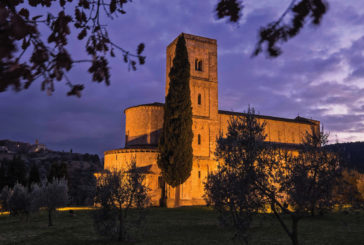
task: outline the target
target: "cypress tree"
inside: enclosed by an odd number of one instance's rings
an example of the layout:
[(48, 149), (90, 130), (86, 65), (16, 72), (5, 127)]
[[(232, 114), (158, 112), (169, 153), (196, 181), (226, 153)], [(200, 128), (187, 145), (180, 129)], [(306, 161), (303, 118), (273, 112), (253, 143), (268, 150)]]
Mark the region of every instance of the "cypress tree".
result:
[(33, 163), (30, 170), (28, 180), (28, 187), (31, 187), (31, 185), (37, 183), (39, 184), (41, 182), (38, 168), (36, 164), (34, 163)]
[(51, 166), (51, 167), (48, 174), (48, 182), (52, 182), (54, 178), (58, 179), (65, 178), (67, 181), (68, 179), (68, 175), (67, 164), (64, 162), (60, 163), (54, 162)]
[(19, 183), (23, 185), (26, 185), (27, 181), (26, 177), (27, 171), (25, 163), (21, 158), (21, 156), (14, 156), (12, 161), (10, 161), (8, 167), (7, 171), (7, 175), (8, 183), (9, 187), (13, 187), (16, 183)]
[[(192, 147), (192, 140), (193, 136), (192, 127), (192, 112), (189, 81), (190, 77), (190, 67), (184, 34), (179, 36), (176, 46), (175, 55), (173, 61), (173, 65), (169, 73), (170, 80), (168, 93), (165, 101), (164, 112), (164, 122), (159, 144), (159, 150), (160, 154), (158, 158), (158, 165), (161, 170), (164, 181), (173, 187), (178, 187), (178, 186), (186, 181), (190, 175), (192, 167), (192, 160), (193, 156)], [(179, 199), (179, 189), (176, 188), (176, 199)], [(164, 190), (162, 193), (162, 200), (164, 197)]]

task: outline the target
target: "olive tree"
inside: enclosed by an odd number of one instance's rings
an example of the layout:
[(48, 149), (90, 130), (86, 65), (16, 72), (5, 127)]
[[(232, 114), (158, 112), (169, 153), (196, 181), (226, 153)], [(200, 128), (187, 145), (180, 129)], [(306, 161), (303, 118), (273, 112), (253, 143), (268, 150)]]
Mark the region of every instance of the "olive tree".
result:
[(54, 178), (52, 182), (48, 182), (44, 181), (39, 185), (35, 184), (32, 188), (32, 195), (34, 199), (33, 204), (34, 207), (45, 207), (48, 212), (48, 225), (53, 226), (52, 214), (56, 211), (56, 208), (65, 206), (68, 202), (68, 190), (67, 181), (64, 179), (58, 179)]
[(284, 230), (291, 240), (293, 245), (298, 245), (298, 222), (303, 218), (330, 210), (336, 202), (333, 196), (333, 190), (341, 170), (339, 158), (335, 152), (329, 152), (323, 147), (327, 142), (327, 135), (313, 130), (306, 135), (301, 146), (290, 148), (285, 144), (275, 144), (264, 141), (264, 123), (259, 123), (255, 115), (254, 109), (249, 108), (247, 113), (241, 117), (235, 118), (230, 122), (226, 136), (221, 135), (217, 140), (216, 155), (220, 162), (217, 172), (210, 175), (205, 185), (207, 201), (219, 212), (221, 220), (230, 222), (235, 228), (237, 236), (241, 237), (244, 242), (248, 242), (249, 229), (253, 218), (260, 211), (271, 210)]
[(10, 192), (10, 193), (8, 201), (8, 207), (11, 215), (17, 215), (22, 214), (28, 216), (31, 211), (31, 196), (28, 191), (27, 188), (22, 185), (18, 183), (17, 183)]
[(123, 171), (116, 170), (111, 172), (104, 172), (98, 177), (96, 189), (95, 203), (99, 208), (94, 215), (94, 225), (99, 234), (106, 236), (117, 237), (119, 241), (127, 240), (128, 230), (136, 228), (144, 220), (146, 212), (146, 207), (149, 206), (148, 188), (144, 185), (145, 174), (141, 168), (137, 168), (135, 162), (132, 162), (129, 168)]

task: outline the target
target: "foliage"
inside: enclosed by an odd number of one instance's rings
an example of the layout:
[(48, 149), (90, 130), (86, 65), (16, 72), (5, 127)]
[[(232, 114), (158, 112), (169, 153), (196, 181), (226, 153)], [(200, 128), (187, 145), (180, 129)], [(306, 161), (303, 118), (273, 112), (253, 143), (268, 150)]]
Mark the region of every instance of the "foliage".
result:
[(364, 174), (364, 153), (363, 155), (364, 142), (349, 142), (345, 143), (338, 143), (325, 146), (328, 150), (338, 152), (342, 158), (346, 160), (346, 162), (345, 167), (349, 169), (355, 170), (359, 172)]
[(11, 191), (10, 193), (11, 193), (8, 200), (8, 206), (9, 210), (12, 215), (16, 215), (23, 214), (28, 215), (31, 211), (31, 196), (30, 194), (24, 186), (18, 183), (17, 183)]
[(34, 207), (45, 207), (48, 212), (48, 225), (51, 226), (53, 225), (52, 217), (52, 213), (56, 211), (56, 208), (64, 206), (68, 203), (68, 192), (67, 181), (64, 179), (58, 179), (54, 178), (51, 182), (47, 182), (43, 181), (41, 185), (37, 185), (37, 184), (32, 187), (33, 191), (32, 194), (34, 197)]
[(241, 17), (241, 12), (243, 8), (242, 1), (236, 0), (220, 0), (216, 6), (216, 9), (215, 9), (218, 19), (222, 19), (223, 18), (228, 17), (230, 22), (238, 22)]
[(364, 175), (355, 170), (345, 169), (344, 168), (337, 184), (334, 189), (334, 193), (338, 203), (345, 205), (349, 204), (354, 208), (359, 208), (360, 206), (364, 207)]
[(327, 143), (328, 134), (325, 134), (323, 131), (318, 133), (312, 128), (310, 133), (306, 132), (301, 149), (300, 149), (297, 157), (293, 157), (289, 159), (288, 164), (283, 164), (282, 168), (278, 169), (279, 173), (276, 180), (281, 186), (279, 191), (283, 193), (287, 193), (287, 202), (289, 206), (293, 207), (297, 215), (304, 216), (308, 213), (314, 216), (317, 212), (322, 213), (333, 208), (335, 201), (333, 189), (336, 184), (341, 173), (341, 160), (335, 152), (327, 151), (324, 147)]
[(69, 195), (71, 200), (70, 200), (72, 204), (81, 205), (93, 205), (93, 201), (95, 193), (96, 187), (96, 179), (94, 175), (94, 171), (90, 170), (92, 169), (87, 170), (79, 169), (70, 173), (68, 185), (69, 185)]
[[(117, 237), (119, 241), (127, 240), (128, 230), (129, 230), (141, 224), (145, 217), (146, 212), (146, 208), (149, 204), (149, 198), (147, 194), (148, 189), (143, 182), (145, 178), (144, 174), (136, 167), (136, 163), (132, 162), (128, 170), (124, 171), (105, 172), (98, 178), (97, 182), (95, 198), (95, 204), (100, 207), (94, 214), (94, 225), (97, 232), (102, 235), (106, 236)], [(130, 215), (131, 208), (133, 211), (134, 217)]]
[(64, 179), (68, 180), (68, 176), (67, 165), (65, 162), (62, 162), (60, 163), (55, 162), (53, 163), (52, 164), (48, 174), (48, 182), (50, 182), (54, 179), (56, 178), (57, 179), (66, 178)]
[[(271, 57), (277, 57), (282, 53), (281, 48), (276, 45), (280, 43), (286, 42), (296, 36), (304, 26), (310, 20), (313, 25), (319, 25), (328, 8), (328, 4), (323, 0), (291, 0), (291, 1), (287, 8), (277, 20), (270, 23), (265, 27), (262, 27), (259, 32), (259, 38), (253, 55), (256, 56), (263, 51), (263, 45), (266, 44), (266, 53)], [(215, 9), (218, 18), (220, 19), (228, 17), (230, 22), (236, 23), (240, 20), (243, 7), (243, 0), (220, 0)], [(288, 16), (292, 16), (290, 23), (286, 24), (285, 18)]]
[(27, 168), (25, 163), (21, 158), (20, 156), (17, 156), (15, 154), (12, 160), (3, 159), (1, 160), (0, 175), (0, 189), (8, 185), (11, 189), (17, 182), (21, 184), (26, 185), (27, 181), (26, 174), (27, 176)]
[[(74, 95), (79, 96), (85, 85), (79, 84), (72, 84), (66, 74), (79, 63), (90, 63), (88, 71), (92, 76), (92, 80), (99, 83), (104, 82), (109, 86), (110, 80), (108, 57), (115, 57), (115, 51), (119, 51), (123, 57), (124, 62), (128, 63), (129, 67), (135, 70), (137, 61), (141, 64), (145, 64), (145, 57), (141, 55), (145, 45), (140, 43), (135, 54), (131, 54), (110, 40), (105, 22), (105, 17), (113, 19), (119, 15), (125, 14), (124, 5), (132, 0), (111, 0), (107, 1), (101, 0), (96, 1), (84, 0), (29, 0), (27, 5), (24, 0), (15, 1), (1, 1), (0, 6), (1, 47), (0, 52), (0, 92), (4, 91), (11, 86), (17, 91), (28, 88), (37, 78), (42, 79), (41, 88), (51, 94), (54, 90), (54, 81), (65, 81), (70, 88), (68, 95)], [(84, 44), (89, 59), (75, 59), (68, 49), (67, 45), (71, 40), (71, 24), (78, 33), (77, 37), (80, 44)], [(41, 39), (40, 30), (46, 27), (48, 31), (46, 40)], [(48, 13), (40, 14), (35, 8), (47, 8)]]
[(39, 170), (36, 164), (32, 164), (32, 165), (29, 172), (28, 183), (28, 187), (31, 187), (32, 184), (39, 184), (41, 182), (39, 172)]
[(254, 215), (260, 210), (264, 209), (266, 201), (259, 187), (256, 183), (260, 182), (264, 185), (267, 167), (267, 162), (264, 157), (267, 153), (266, 145), (264, 143), (264, 124), (260, 124), (255, 117), (255, 110), (249, 107), (246, 116), (234, 118), (229, 122), (228, 131), (226, 137), (221, 136), (217, 139), (216, 158), (224, 160), (218, 167), (217, 172), (209, 175), (205, 184), (206, 196), (208, 202), (219, 214), (219, 218), (222, 223), (233, 225), (236, 230), (236, 237), (247, 243), (248, 241), (248, 232)]
[[(255, 116), (254, 110), (249, 108), (247, 114), (234, 120), (230, 123), (226, 137), (220, 136), (217, 142), (216, 156), (223, 162), (216, 173), (209, 176), (206, 185), (207, 197), (209, 201), (224, 219), (230, 219), (239, 234), (246, 242), (252, 216), (256, 216), (257, 211), (269, 207), (272, 211), (284, 230), (290, 238), (293, 244), (298, 244), (298, 222), (303, 218), (332, 209), (335, 203), (333, 196), (333, 189), (340, 174), (340, 158), (333, 152), (329, 152), (323, 147), (327, 142), (327, 134), (313, 130), (306, 134), (303, 145), (297, 149), (285, 149), (283, 145), (275, 145), (271, 143), (264, 142), (264, 124), (259, 124)], [(285, 218), (287, 214), (289, 218), (291, 227), (289, 227)]]
[[(115, 51), (119, 51), (124, 62), (128, 63), (129, 69), (136, 70), (137, 61), (142, 66), (145, 62), (145, 56), (141, 56), (145, 46), (143, 42), (139, 44), (135, 54), (131, 53), (112, 41), (109, 37), (105, 18), (113, 19), (125, 13), (124, 5), (132, 0), (99, 0), (95, 1), (85, 0), (27, 0), (16, 0), (12, 1), (1, 1), (0, 6), (1, 47), (0, 52), (0, 92), (6, 91), (11, 86), (17, 91), (28, 88), (35, 80), (42, 79), (41, 88), (51, 94), (54, 90), (54, 81), (65, 81), (70, 88), (68, 95), (81, 96), (81, 92), (84, 88), (84, 84), (73, 84), (67, 75), (78, 63), (90, 63), (88, 71), (91, 75), (93, 81), (110, 85), (110, 69), (108, 60), (115, 55)], [(276, 44), (285, 42), (297, 35), (309, 19), (313, 25), (319, 25), (328, 8), (325, 0), (291, 0), (290, 4), (280, 17), (259, 31), (259, 38), (253, 55), (257, 55), (263, 51), (263, 44), (267, 44), (266, 52), (272, 57), (278, 57), (281, 53), (281, 49)], [(227, 17), (229, 21), (235, 23), (240, 20), (244, 2), (240, 0), (219, 0), (214, 11), (219, 19)], [(77, 41), (85, 47), (88, 59), (77, 59), (68, 50), (67, 44), (72, 41)], [(78, 33), (76, 40), (71, 40), (71, 25)], [(40, 30), (46, 27), (47, 31), (46, 40), (41, 39)], [(40, 7), (47, 9), (47, 13), (41, 15), (35, 10)], [(290, 24), (286, 24), (284, 20), (289, 15), (293, 16)]]
[(163, 127), (159, 143), (159, 150), (158, 165), (160, 169), (164, 180), (171, 186), (175, 187), (185, 182), (190, 175), (192, 167), (192, 140), (193, 136), (192, 127), (192, 112), (189, 83), (190, 73), (190, 65), (188, 59), (188, 54), (186, 46), (186, 42), (183, 34), (179, 36), (176, 46), (175, 55), (173, 61), (173, 65), (169, 73), (170, 80), (168, 93), (164, 108), (164, 116)]
[(8, 186), (4, 186), (6, 187), (2, 188), (0, 195), (0, 211), (8, 211), (9, 209), (9, 204), (8, 206), (9, 199), (11, 195), (12, 191)]

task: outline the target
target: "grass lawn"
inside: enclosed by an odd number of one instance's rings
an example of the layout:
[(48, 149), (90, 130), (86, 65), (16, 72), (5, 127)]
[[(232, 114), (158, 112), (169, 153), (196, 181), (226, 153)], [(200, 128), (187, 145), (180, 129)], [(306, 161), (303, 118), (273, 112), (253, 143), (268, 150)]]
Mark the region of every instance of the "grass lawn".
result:
[[(220, 227), (216, 219), (216, 215), (211, 209), (199, 207), (186, 207), (184, 208), (171, 209), (155, 208), (151, 209), (142, 232), (135, 242), (124, 243), (127, 244), (210, 244), (239, 244), (232, 239), (233, 233), (230, 229)], [(78, 210), (73, 217), (67, 212), (59, 212), (55, 215), (53, 227), (47, 227), (47, 212), (42, 212), (31, 216), (28, 222), (20, 218), (7, 215), (0, 216), (0, 245), (13, 244), (55, 245), (60, 244), (72, 245), (77, 244), (100, 244), (104, 245), (120, 243), (98, 236), (94, 230), (90, 210), (84, 211)], [(364, 212), (359, 213), (337, 213), (321, 217), (311, 218), (299, 222), (300, 244), (320, 244), (337, 245), (347, 244), (364, 245)], [(290, 240), (274, 217), (270, 215), (262, 215), (254, 222), (250, 244), (290, 244)]]

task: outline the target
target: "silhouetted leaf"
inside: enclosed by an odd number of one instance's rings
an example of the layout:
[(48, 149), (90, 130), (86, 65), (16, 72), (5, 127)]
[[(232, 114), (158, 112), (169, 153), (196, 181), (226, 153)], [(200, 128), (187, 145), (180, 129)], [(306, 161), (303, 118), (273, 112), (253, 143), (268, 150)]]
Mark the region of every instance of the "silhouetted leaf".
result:
[(242, 2), (238, 0), (220, 0), (216, 7), (215, 12), (216, 10), (217, 16), (220, 19), (227, 17), (229, 17), (229, 21), (234, 22), (238, 22), (238, 21), (240, 18), (240, 13), (243, 7), (242, 4)]
[(116, 8), (116, 0), (111, 0), (109, 7), (110, 12), (113, 13), (115, 12)]
[(28, 9), (22, 8), (19, 12), (19, 14), (23, 16), (27, 19), (29, 18), (29, 13)]
[(143, 51), (145, 47), (144, 43), (140, 43), (138, 46), (137, 50), (137, 54), (140, 55)]

